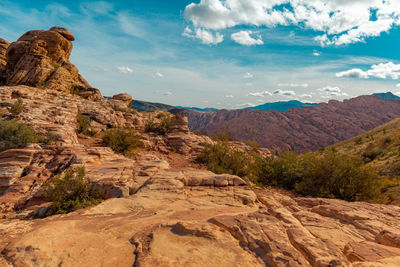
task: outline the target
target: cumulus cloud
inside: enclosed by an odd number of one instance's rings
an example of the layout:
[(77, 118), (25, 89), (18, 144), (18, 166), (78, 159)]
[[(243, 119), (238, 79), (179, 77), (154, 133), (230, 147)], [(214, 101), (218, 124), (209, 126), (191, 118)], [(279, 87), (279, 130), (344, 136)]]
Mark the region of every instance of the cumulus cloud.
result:
[(250, 46), (257, 45), (261, 45), (265, 43), (263, 41), (260, 36), (256, 39), (250, 35), (254, 33), (251, 31), (241, 31), (231, 34), (231, 39), (237, 43), (241, 44), (242, 45)]
[(243, 76), (243, 78), (248, 79), (250, 79), (254, 77), (253, 74), (252, 74), (248, 72)]
[(400, 78), (400, 64), (394, 64), (393, 62), (389, 62), (387, 63), (383, 63), (372, 65), (370, 69), (365, 71), (362, 70), (357, 68), (342, 72), (337, 73), (336, 76), (339, 77), (362, 78), (366, 79), (370, 77), (385, 79), (388, 77), (393, 78), (391, 79), (396, 80)]
[[(200, 0), (200, 3), (192, 3), (186, 6), (184, 13), (185, 18), (190, 21), (197, 28), (220, 30), (242, 25), (271, 28), (278, 25), (292, 25), (320, 32), (314, 39), (322, 45), (341, 45), (362, 42), (369, 37), (374, 37), (390, 30), (396, 26), (400, 25), (400, 2), (392, 0), (354, 0), (350, 1), (340, 0), (238, 0)], [(282, 8), (282, 4), (287, 5)]]
[(306, 83), (281, 83), (277, 85), (280, 87), (290, 87), (294, 88), (299, 87), (307, 88), (309, 85)]
[(348, 94), (342, 91), (342, 89), (338, 87), (328, 86), (326, 86), (317, 90), (323, 94), (322, 97), (325, 98), (329, 98), (333, 96), (348, 96)]
[(313, 97), (311, 94), (303, 94), (299, 96), (301, 97), (299, 98), (305, 98), (309, 99)]
[(362, 78), (366, 79), (368, 78), (368, 74), (362, 70), (357, 68), (356, 68), (349, 70), (337, 73), (336, 72), (336, 77), (342, 78), (340, 77), (357, 78)]
[(248, 93), (247, 96), (255, 97), (259, 97), (272, 96), (272, 93), (271, 93), (267, 91), (262, 91), (264, 92), (256, 92)]
[(118, 72), (122, 73), (123, 74), (129, 74), (133, 73), (133, 71), (130, 67), (124, 66), (119, 66), (121, 67), (117, 67)]
[(273, 93), (274, 95), (289, 96), (294, 96), (297, 94), (293, 91), (287, 90), (283, 90), (277, 89), (279, 90), (275, 90)]
[(224, 36), (221, 34), (217, 32), (214, 34), (204, 29), (198, 28), (194, 31), (189, 27), (186, 27), (182, 35), (191, 38), (199, 39), (204, 44), (213, 44), (215, 45), (220, 43), (224, 40)]

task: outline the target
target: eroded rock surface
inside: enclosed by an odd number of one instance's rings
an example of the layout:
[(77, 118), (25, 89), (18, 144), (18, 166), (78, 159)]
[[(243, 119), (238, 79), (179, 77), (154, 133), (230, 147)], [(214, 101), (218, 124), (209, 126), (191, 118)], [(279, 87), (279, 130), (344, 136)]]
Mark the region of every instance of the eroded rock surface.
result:
[[(10, 44), (6, 53), (5, 85), (25, 85), (67, 91), (83, 91), (91, 87), (84, 78), (80, 75), (78, 70), (69, 60), (72, 49), (73, 34), (67, 29), (59, 27), (54, 27), (47, 31), (39, 30), (30, 31), (21, 36), (18, 40)], [(2, 63), (4, 57), (0, 56), (0, 64), (1, 67)], [(0, 55), (2, 50), (2, 44), (0, 44)]]

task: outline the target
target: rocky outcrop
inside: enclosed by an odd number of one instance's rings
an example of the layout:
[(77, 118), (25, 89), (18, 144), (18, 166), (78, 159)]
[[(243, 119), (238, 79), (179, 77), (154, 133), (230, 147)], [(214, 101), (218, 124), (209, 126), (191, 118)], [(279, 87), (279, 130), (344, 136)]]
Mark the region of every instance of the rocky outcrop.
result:
[(9, 43), (5, 40), (0, 38), (0, 85), (5, 83), (6, 77), (6, 69), (5, 69), (7, 62), (6, 57), (6, 53), (9, 46)]
[(188, 117), (190, 130), (199, 130), (206, 135), (214, 136), (226, 131), (233, 140), (246, 141), (251, 140), (256, 141), (263, 147), (272, 148), (279, 151), (290, 150), (301, 152), (307, 150), (314, 150), (320, 147), (325, 147), (358, 135), (390, 121), (400, 116), (400, 101), (386, 100), (373, 96), (362, 96), (341, 102), (334, 100), (311, 107), (290, 110), (285, 112), (271, 111), (253, 111), (248, 109), (227, 111), (221, 110), (214, 113), (202, 113), (184, 110), (175, 111)]
[(21, 36), (16, 42), (11, 43), (7, 50), (6, 56), (5, 85), (25, 85), (64, 91), (83, 91), (92, 87), (82, 77), (76, 67), (70, 63), (69, 59), (72, 49), (73, 34), (65, 28), (58, 27), (54, 27), (47, 31), (39, 30), (30, 31)]
[(112, 99), (122, 101), (124, 104), (126, 109), (127, 108), (131, 108), (132, 104), (132, 96), (126, 93), (123, 93), (115, 95), (112, 97)]

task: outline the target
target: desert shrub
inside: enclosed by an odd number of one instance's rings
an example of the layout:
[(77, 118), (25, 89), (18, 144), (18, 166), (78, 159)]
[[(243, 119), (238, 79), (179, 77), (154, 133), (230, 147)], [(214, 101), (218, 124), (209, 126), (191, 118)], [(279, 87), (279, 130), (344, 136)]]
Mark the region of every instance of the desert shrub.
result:
[(254, 141), (248, 140), (247, 143), (253, 150), (257, 152), (258, 151), (260, 150), (260, 146), (258, 142), (256, 141)]
[(355, 144), (357, 145), (362, 144), (363, 138), (361, 137), (357, 137), (355, 140)]
[(383, 143), (386, 145), (391, 143), (392, 142), (392, 138), (390, 136), (386, 136), (383, 140)]
[(22, 99), (20, 98), (19, 97), (9, 109), (8, 107), (8, 111), (12, 114), (10, 115), (16, 116), (20, 114), (21, 114), (25, 107), (25, 106)]
[(283, 153), (278, 157), (270, 158), (263, 161), (261, 171), (259, 175), (259, 180), (262, 184), (281, 187), (290, 190), (294, 189), (299, 194), (317, 197), (337, 198), (350, 201), (375, 199), (379, 197), (381, 186), (379, 177), (376, 170), (368, 167), (364, 166), (362, 161), (343, 155), (331, 150), (321, 153), (316, 153), (308, 152), (302, 155), (298, 155), (292, 152), (287, 152)]
[(135, 114), (137, 114), (137, 111), (131, 108), (118, 106), (119, 105), (114, 105), (113, 108), (115, 111), (120, 112)]
[(235, 149), (230, 146), (229, 142), (223, 139), (219, 139), (215, 144), (205, 144), (204, 149), (197, 158), (198, 162), (206, 165), (209, 170), (218, 174), (226, 173), (231, 174), (237, 175), (243, 177), (249, 174), (248, 168), (249, 164), (248, 157), (244, 151), (240, 151)]
[(41, 136), (36, 133), (32, 128), (27, 125), (23, 123), (18, 122), (14, 120), (8, 120), (6, 121), (0, 121), (0, 152), (10, 149), (17, 148), (21, 148), (25, 147), (28, 143), (36, 143), (41, 141)]
[(348, 201), (369, 200), (378, 199), (381, 189), (380, 179), (375, 168), (365, 166), (362, 161), (331, 151), (321, 155), (317, 155), (313, 153), (308, 153), (302, 156), (300, 162), (300, 168), (298, 173), (299, 179), (295, 186), (296, 192), (305, 195), (310, 195), (316, 197), (323, 197), (344, 199)]
[(103, 134), (102, 139), (105, 145), (109, 147), (113, 150), (118, 153), (122, 153), (126, 154), (139, 147), (142, 145), (141, 136), (137, 133), (132, 130), (128, 129), (117, 129), (113, 128), (108, 130)]
[(103, 198), (101, 193), (92, 190), (92, 184), (85, 179), (85, 169), (82, 167), (74, 169), (68, 170), (62, 174), (52, 177), (49, 181), (44, 184), (43, 189), (44, 187), (43, 195), (45, 199), (52, 202), (55, 213), (63, 214), (100, 203)]
[(76, 118), (77, 122), (77, 132), (89, 136), (94, 136), (98, 133), (94, 130), (93, 130), (90, 128), (91, 122), (90, 118), (81, 114), (78, 114)]
[(165, 135), (165, 134), (170, 132), (173, 124), (175, 120), (175, 116), (164, 113), (159, 113), (155, 118), (159, 120), (157, 121), (153, 118), (155, 117), (149, 117), (145, 124), (145, 132), (153, 132), (161, 135)]
[(276, 186), (291, 190), (294, 189), (295, 185), (300, 179), (298, 173), (300, 169), (300, 162), (299, 157), (296, 153), (292, 152), (285, 152), (277, 156), (258, 160), (258, 181), (265, 185), (269, 185)]
[(362, 156), (365, 162), (369, 162), (374, 160), (375, 159), (383, 153), (383, 149), (378, 147), (368, 147), (362, 154)]

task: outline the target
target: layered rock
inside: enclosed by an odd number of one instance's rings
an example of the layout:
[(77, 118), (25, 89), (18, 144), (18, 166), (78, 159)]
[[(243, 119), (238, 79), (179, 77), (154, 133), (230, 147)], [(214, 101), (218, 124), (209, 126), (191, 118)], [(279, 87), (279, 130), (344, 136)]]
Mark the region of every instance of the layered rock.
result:
[(73, 34), (65, 28), (58, 27), (54, 27), (47, 31), (39, 30), (30, 31), (21, 36), (16, 42), (11, 43), (7, 50), (6, 56), (5, 85), (25, 85), (45, 88), (49, 88), (64, 91), (84, 91), (91, 87), (79, 73), (78, 69), (74, 65), (70, 63), (69, 59), (72, 49)]
[(5, 83), (6, 77), (6, 69), (5, 69), (7, 62), (6, 57), (6, 53), (10, 43), (5, 40), (0, 38), (0, 85)]

